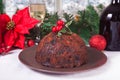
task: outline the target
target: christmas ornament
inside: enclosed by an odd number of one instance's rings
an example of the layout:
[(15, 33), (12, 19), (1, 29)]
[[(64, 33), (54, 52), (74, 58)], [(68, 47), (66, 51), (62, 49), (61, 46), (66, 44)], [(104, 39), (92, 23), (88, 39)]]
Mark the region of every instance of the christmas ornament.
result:
[(106, 40), (103, 36), (99, 35), (95, 35), (91, 37), (89, 41), (90, 48), (91, 47), (96, 48), (96, 49), (101, 51), (105, 49), (106, 47)]
[(28, 47), (30, 47), (34, 45), (35, 45), (35, 44), (34, 40), (30, 39), (32, 40), (28, 40), (27, 43)]
[[(20, 48), (24, 48), (25, 36), (23, 35), (28, 34), (29, 34), (29, 30), (33, 28), (39, 21), (35, 19), (30, 17), (29, 12), (29, 8), (28, 7), (21, 10), (17, 11), (18, 12), (14, 15), (13, 16), (11, 20), (8, 15), (4, 14), (0, 16), (4, 17), (3, 21), (1, 20), (0, 19), (0, 24), (3, 26), (0, 26), (0, 29), (3, 29), (4, 33), (3, 36), (3, 40), (2, 42), (5, 46), (5, 50), (2, 52), (8, 52), (11, 48), (12, 47), (14, 46)], [(1, 48), (2, 50), (2, 47)]]

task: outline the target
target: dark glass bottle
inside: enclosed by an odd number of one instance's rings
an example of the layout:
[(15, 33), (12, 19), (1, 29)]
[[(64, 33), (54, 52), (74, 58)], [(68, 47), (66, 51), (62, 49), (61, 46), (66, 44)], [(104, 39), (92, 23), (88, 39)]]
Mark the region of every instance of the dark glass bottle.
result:
[(120, 0), (112, 0), (111, 3), (103, 12), (100, 19), (100, 29), (99, 34), (103, 35), (106, 39), (107, 41), (107, 45), (106, 50), (111, 51), (120, 51)]

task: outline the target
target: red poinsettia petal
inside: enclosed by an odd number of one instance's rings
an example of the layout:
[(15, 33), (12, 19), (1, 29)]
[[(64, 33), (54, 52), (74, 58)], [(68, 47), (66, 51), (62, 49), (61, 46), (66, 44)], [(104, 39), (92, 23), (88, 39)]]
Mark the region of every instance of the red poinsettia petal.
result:
[(6, 22), (9, 22), (11, 20), (10, 17), (6, 14), (1, 14), (1, 18), (4, 20), (5, 18)]
[(23, 20), (23, 24), (29, 29), (35, 28), (34, 27), (39, 21), (33, 18), (29, 18), (31, 17), (27, 18), (24, 18)]
[(6, 27), (7, 23), (11, 20), (9, 16), (6, 14), (1, 14), (0, 17), (0, 29), (2, 34), (4, 34), (6, 31)]
[(19, 36), (16, 41), (14, 46), (18, 47), (23, 49), (24, 47), (25, 38), (24, 35), (19, 35)]
[(22, 25), (16, 25), (14, 31), (21, 34), (29, 34), (29, 32), (26, 26)]
[(13, 15), (12, 20), (12, 22), (13, 20), (16, 25), (20, 23), (21, 23), (22, 20), (22, 16), (17, 14), (16, 14), (14, 15)]
[(6, 48), (4, 43), (2, 43), (0, 49), (0, 53), (4, 54), (3, 53), (5, 52)]
[(18, 35), (15, 31), (11, 30), (9, 30), (9, 32), (8, 30), (4, 36), (4, 42), (6, 46), (13, 46), (15, 42), (15, 40), (16, 40)]
[(27, 7), (23, 9), (18, 11), (17, 14), (19, 15), (23, 15), (25, 17), (30, 17), (29, 10), (29, 8)]
[(33, 28), (39, 21), (35, 19), (30, 17), (29, 10), (29, 8), (27, 7), (22, 10), (20, 10), (13, 16), (13, 20), (17, 26), (18, 25), (21, 24), (19, 25), (24, 25), (25, 26), (29, 29)]
[(28, 27), (28, 29), (30, 29), (34, 27), (39, 21), (40, 20), (35, 19), (30, 17), (29, 10), (28, 6), (27, 8), (24, 9), (19, 11), (17, 14), (22, 15), (22, 19), (20, 23), (21, 24), (26, 25), (24, 26)]
[(29, 8), (27, 7), (21, 10), (18, 10), (16, 14), (14, 15), (13, 16), (12, 20), (17, 24), (22, 24), (24, 18), (26, 18), (30, 17), (29, 14)]

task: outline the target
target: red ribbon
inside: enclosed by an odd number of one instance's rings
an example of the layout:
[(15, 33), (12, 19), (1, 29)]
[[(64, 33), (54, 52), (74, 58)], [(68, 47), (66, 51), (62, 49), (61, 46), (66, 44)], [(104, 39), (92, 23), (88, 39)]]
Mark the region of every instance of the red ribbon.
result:
[(24, 48), (25, 36), (23, 35), (28, 34), (29, 34), (29, 29), (32, 29), (39, 21), (35, 19), (30, 17), (29, 10), (28, 6), (27, 8), (17, 11), (18, 12), (14, 15), (13, 16), (11, 20), (9, 16), (5, 14), (1, 14), (0, 17), (0, 53), (7, 52), (11, 49), (11, 47), (15, 46), (16, 47), (24, 49), (22, 48)]

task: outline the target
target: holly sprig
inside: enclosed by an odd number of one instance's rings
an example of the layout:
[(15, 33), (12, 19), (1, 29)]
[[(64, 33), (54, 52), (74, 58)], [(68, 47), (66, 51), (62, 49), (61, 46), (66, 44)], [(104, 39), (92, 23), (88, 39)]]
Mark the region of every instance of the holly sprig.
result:
[(72, 34), (72, 32), (70, 28), (69, 27), (72, 23), (74, 21), (70, 21), (68, 22), (67, 22), (64, 28), (58, 32), (58, 37), (59, 35), (60, 34)]
[(58, 20), (55, 26), (53, 26), (52, 31), (53, 33), (57, 33), (58, 38), (59, 37), (63, 35), (61, 34), (72, 34), (72, 32), (69, 27), (71, 25), (72, 21), (70, 21), (65, 24), (65, 22), (61, 20)]

